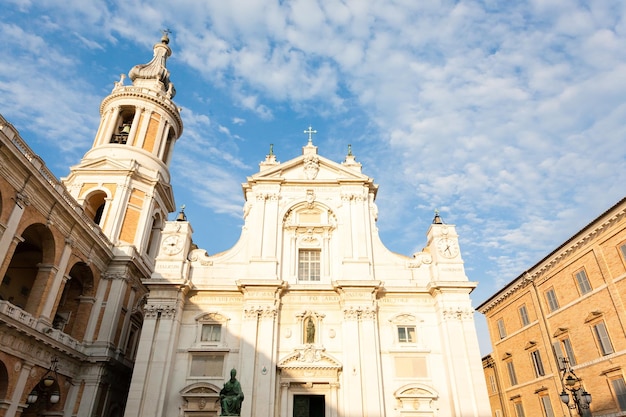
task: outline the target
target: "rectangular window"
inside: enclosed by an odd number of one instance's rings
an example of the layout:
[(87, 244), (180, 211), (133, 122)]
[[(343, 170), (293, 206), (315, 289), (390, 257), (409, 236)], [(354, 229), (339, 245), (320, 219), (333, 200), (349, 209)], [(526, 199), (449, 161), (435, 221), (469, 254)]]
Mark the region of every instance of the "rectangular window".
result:
[(626, 411), (626, 385), (623, 378), (611, 379), (611, 383), (620, 411)]
[(206, 342), (220, 342), (221, 338), (221, 324), (203, 324), (201, 334), (201, 341)]
[(562, 341), (563, 346), (568, 359), (571, 366), (578, 364), (577, 363), (574, 354), (572, 346), (569, 338), (564, 338)]
[(514, 403), (515, 407), (516, 417), (525, 417), (525, 415), (522, 403), (521, 402), (518, 402)]
[(318, 250), (299, 250), (299, 258), (298, 277), (300, 281), (320, 281), (320, 266), (321, 252)]
[(501, 339), (505, 338), (507, 334), (506, 335), (506, 330), (505, 328), (503, 319), (499, 319), (498, 321), (497, 319), (497, 325), (500, 338)]
[(489, 375), (490, 384), (492, 393), (497, 393), (497, 387), (495, 377), (494, 375)]
[(607, 355), (613, 353), (614, 351), (604, 322), (600, 322), (593, 326), (593, 330), (597, 341), (601, 351), (602, 355)]
[(559, 307), (558, 300), (557, 300), (555, 292), (553, 288), (551, 288), (545, 293), (548, 304), (550, 311), (554, 311), (558, 309)]
[(521, 321), (523, 327), (529, 325), (530, 322), (528, 317), (528, 313), (525, 305), (522, 305), (519, 309), (519, 313)]
[(415, 333), (415, 326), (398, 326), (398, 341), (401, 343), (414, 343), (416, 342)]
[(515, 371), (514, 366), (512, 361), (508, 361), (507, 363), (506, 361), (510, 382), (512, 386), (517, 385), (517, 380)]
[(549, 396), (545, 395), (547, 396), (542, 396), (540, 397), (544, 414), (545, 417), (555, 417), (554, 414), (551, 404)]
[(623, 258), (626, 260), (626, 243), (620, 246), (620, 250)]
[(583, 295), (591, 291), (591, 287), (587, 276), (585, 270), (580, 270), (575, 274), (578, 285), (581, 295)]
[(539, 350), (535, 350), (530, 353), (536, 377), (544, 376), (546, 374), (545, 373), (540, 354)]
[(200, 355), (193, 355), (192, 357), (190, 369), (190, 376), (201, 377), (222, 377), (223, 373), (224, 359), (224, 354), (204, 354)]
[(565, 367), (564, 359), (564, 355), (562, 350), (560, 341), (553, 342), (553, 347), (555, 355), (556, 355), (557, 363), (559, 370), (563, 370)]

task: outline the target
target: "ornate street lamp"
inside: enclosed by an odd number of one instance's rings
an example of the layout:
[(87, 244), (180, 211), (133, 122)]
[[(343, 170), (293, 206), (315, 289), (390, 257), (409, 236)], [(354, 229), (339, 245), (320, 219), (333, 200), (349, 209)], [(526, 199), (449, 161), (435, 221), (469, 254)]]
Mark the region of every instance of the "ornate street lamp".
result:
[(35, 404), (39, 400), (45, 401), (46, 397), (51, 404), (57, 404), (60, 400), (60, 394), (59, 390), (54, 388), (55, 383), (58, 387), (58, 376), (57, 372), (58, 368), (58, 359), (53, 356), (50, 367), (44, 376), (27, 397), (26, 402), (30, 405)]
[[(564, 388), (560, 396), (561, 401), (571, 409), (576, 409), (581, 417), (583, 417), (584, 410), (589, 409), (589, 405), (592, 400), (591, 394), (586, 391), (582, 385), (581, 380), (576, 375), (570, 366), (567, 358), (562, 358), (564, 367), (563, 371), (562, 380)], [(573, 401), (570, 405), (570, 396)]]

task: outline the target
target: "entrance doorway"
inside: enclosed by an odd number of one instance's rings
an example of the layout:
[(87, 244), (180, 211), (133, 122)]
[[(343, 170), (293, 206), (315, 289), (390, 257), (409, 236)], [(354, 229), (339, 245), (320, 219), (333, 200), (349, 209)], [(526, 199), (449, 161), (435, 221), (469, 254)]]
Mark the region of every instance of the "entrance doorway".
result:
[(325, 417), (325, 395), (294, 395), (293, 417)]

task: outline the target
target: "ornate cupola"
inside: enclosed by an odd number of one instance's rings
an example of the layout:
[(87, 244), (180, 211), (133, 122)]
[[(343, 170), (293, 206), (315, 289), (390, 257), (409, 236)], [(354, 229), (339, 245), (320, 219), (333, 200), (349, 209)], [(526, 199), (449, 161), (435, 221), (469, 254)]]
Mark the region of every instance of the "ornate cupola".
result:
[(165, 63), (172, 53), (169, 44), (168, 32), (164, 32), (162, 40), (153, 46), (154, 58), (146, 64), (134, 66), (129, 73), (132, 85), (126, 85), (124, 73), (115, 84), (111, 93), (104, 98), (100, 107), (101, 121), (92, 147), (85, 155), (80, 163), (72, 168), (69, 176), (63, 180), (70, 193), (82, 204), (85, 212), (104, 232), (118, 246), (132, 245), (149, 259), (154, 254), (156, 241), (167, 215), (176, 209), (170, 185), (169, 165), (176, 140), (182, 135), (183, 127), (179, 109), (172, 100), (176, 92)]

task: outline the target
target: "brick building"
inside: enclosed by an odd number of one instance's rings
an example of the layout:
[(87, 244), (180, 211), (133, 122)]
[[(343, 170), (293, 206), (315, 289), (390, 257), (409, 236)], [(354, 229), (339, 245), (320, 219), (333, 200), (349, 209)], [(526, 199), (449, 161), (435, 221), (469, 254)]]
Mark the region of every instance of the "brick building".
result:
[[(578, 415), (602, 417), (626, 415), (626, 280), (626, 199), (623, 199), (479, 306), (478, 310), (486, 316), (494, 352), (482, 359), (494, 416), (505, 417)], [(576, 393), (583, 407), (568, 409), (559, 397), (566, 387), (561, 380), (572, 370), (579, 381)], [(586, 402), (579, 397), (586, 391), (591, 394), (592, 403), (585, 408)], [(571, 396), (569, 404), (576, 405)]]
[(168, 165), (174, 143), (183, 131), (177, 106), (172, 101), (174, 90), (164, 63), (171, 52), (165, 36), (154, 48), (155, 58), (148, 64), (135, 66), (129, 74), (133, 85), (125, 85), (121, 79), (101, 104), (101, 122), (92, 147), (64, 180), (57, 180), (9, 122), (0, 116), (0, 362), (0, 417), (45, 415), (117, 417), (123, 415), (140, 332), (147, 289), (142, 282), (151, 275), (163, 223), (175, 207), (169, 180)]

